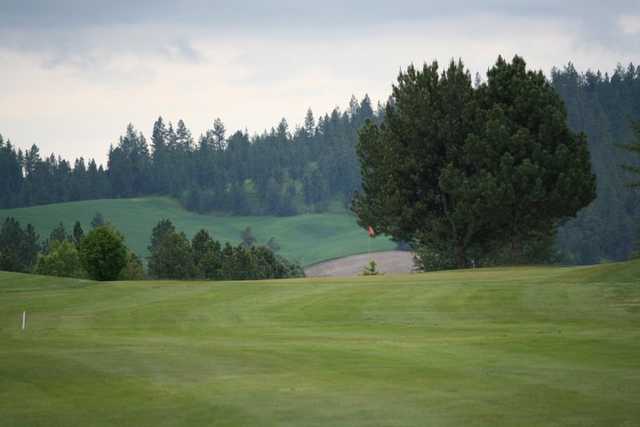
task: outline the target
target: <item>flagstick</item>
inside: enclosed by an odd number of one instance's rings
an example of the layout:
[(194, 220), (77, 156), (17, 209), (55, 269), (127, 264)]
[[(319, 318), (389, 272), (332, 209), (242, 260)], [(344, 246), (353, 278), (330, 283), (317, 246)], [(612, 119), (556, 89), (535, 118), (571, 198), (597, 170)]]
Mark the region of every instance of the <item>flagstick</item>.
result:
[(22, 320), (22, 330), (25, 330), (26, 326), (26, 311), (23, 311)]

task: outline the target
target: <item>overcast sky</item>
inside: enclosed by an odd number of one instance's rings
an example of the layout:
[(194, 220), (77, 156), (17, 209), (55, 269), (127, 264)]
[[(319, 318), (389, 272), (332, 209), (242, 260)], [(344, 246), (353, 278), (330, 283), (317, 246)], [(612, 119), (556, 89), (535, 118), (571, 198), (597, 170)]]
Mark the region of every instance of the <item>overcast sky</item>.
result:
[(640, 62), (640, 9), (637, 1), (484, 1), (471, 6), (462, 1), (284, 1), (120, 1), (62, 0), (54, 1), (0, 0), (0, 133), (21, 148), (37, 143), (45, 154), (54, 152), (70, 159), (81, 155), (105, 162), (109, 143), (115, 144), (129, 121), (149, 136), (154, 120), (160, 115), (173, 122), (182, 118), (197, 138), (219, 116), (229, 130), (248, 129), (252, 134), (274, 126), (284, 116), (292, 126), (301, 122), (309, 106), (316, 114), (346, 106), (352, 93), (360, 98), (367, 92), (375, 102), (386, 98), (399, 70), (408, 64), (461, 57), (472, 72), (484, 73), (499, 54), (510, 57), (517, 53), (525, 57), (530, 66), (544, 71), (573, 62), (578, 70), (595, 69), (610, 71), (619, 63)]

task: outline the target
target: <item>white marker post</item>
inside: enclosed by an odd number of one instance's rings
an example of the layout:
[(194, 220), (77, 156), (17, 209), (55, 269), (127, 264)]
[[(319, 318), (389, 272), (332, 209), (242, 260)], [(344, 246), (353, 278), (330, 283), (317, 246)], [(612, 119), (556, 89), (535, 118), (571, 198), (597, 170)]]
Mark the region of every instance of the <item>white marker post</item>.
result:
[(22, 318), (22, 330), (25, 330), (26, 326), (26, 311), (23, 311)]

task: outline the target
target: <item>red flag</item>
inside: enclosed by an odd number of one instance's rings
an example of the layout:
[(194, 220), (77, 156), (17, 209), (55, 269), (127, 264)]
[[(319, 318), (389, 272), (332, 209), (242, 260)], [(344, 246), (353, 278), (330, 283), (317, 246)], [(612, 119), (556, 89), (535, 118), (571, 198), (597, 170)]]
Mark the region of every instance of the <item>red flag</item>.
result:
[(368, 233), (369, 237), (375, 237), (375, 233), (374, 229), (370, 226), (368, 226)]

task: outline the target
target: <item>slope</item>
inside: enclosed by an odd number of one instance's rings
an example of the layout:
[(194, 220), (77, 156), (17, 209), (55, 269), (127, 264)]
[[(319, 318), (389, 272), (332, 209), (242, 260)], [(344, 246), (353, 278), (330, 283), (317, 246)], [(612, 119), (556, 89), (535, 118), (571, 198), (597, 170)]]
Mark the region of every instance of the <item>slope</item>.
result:
[(84, 229), (88, 230), (93, 217), (98, 211), (122, 232), (129, 246), (141, 256), (146, 256), (152, 227), (163, 217), (173, 221), (179, 231), (183, 231), (190, 237), (203, 227), (213, 234), (214, 238), (236, 244), (241, 241), (241, 231), (250, 225), (259, 244), (265, 244), (273, 236), (281, 247), (280, 254), (303, 265), (354, 254), (367, 252), (369, 245), (372, 251), (392, 249), (395, 245), (385, 238), (375, 238), (370, 243), (366, 232), (357, 226), (355, 218), (344, 210), (320, 214), (307, 214), (287, 217), (247, 216), (249, 217), (202, 215), (186, 211), (173, 199), (157, 197), (130, 199), (110, 199), (54, 204), (24, 208), (0, 210), (0, 220), (12, 215), (24, 225), (31, 222), (44, 239), (60, 221), (70, 232), (75, 221), (80, 221)]
[[(640, 417), (637, 400), (640, 390), (640, 262), (577, 268), (509, 268), (346, 279), (304, 279), (242, 283), (168, 282), (99, 283), (0, 272), (0, 410), (3, 426), (96, 425), (218, 425), (309, 426), (332, 425), (368, 426), (377, 425), (634, 425)], [(28, 329), (19, 330), (21, 311), (27, 310)]]

